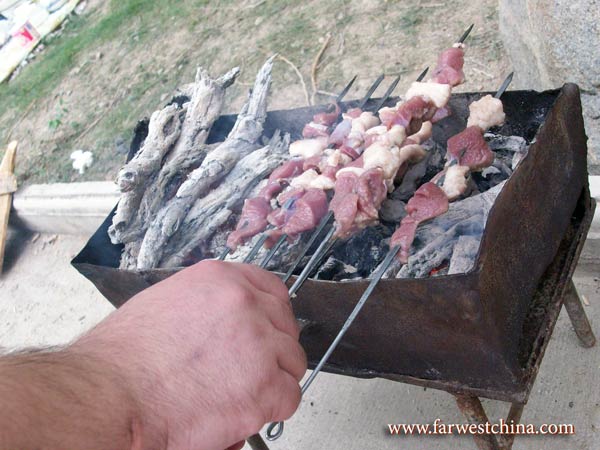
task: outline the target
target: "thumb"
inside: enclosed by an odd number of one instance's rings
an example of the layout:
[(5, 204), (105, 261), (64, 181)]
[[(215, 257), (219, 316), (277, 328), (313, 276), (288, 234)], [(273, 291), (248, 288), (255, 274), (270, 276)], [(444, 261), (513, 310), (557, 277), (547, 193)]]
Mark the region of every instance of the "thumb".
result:
[(245, 443), (245, 441), (241, 441), (227, 448), (226, 450), (241, 450), (243, 447)]

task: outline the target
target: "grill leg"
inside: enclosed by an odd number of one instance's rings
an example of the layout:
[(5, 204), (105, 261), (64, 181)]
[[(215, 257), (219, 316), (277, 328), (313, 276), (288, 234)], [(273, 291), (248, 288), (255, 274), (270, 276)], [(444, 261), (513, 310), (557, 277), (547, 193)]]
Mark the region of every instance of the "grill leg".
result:
[[(478, 425), (487, 423), (489, 420), (478, 397), (465, 395), (457, 395), (456, 400), (459, 408), (469, 423)], [(496, 436), (491, 434), (487, 435), (473, 435), (473, 438), (479, 450), (501, 450)]]
[(247, 443), (248, 443), (252, 450), (269, 450), (269, 448), (259, 434), (254, 434), (256, 435), (251, 436), (247, 439)]
[(576, 289), (571, 279), (567, 287), (563, 301), (568, 314), (577, 335), (584, 347), (589, 348), (595, 346), (596, 339), (591, 327)]
[[(525, 405), (518, 403), (512, 403), (506, 422), (508, 424), (512, 423), (516, 424), (520, 423), (521, 418), (523, 411)], [(499, 440), (500, 446), (502, 450), (511, 450), (514, 442), (515, 436), (514, 434), (505, 434), (500, 436)]]

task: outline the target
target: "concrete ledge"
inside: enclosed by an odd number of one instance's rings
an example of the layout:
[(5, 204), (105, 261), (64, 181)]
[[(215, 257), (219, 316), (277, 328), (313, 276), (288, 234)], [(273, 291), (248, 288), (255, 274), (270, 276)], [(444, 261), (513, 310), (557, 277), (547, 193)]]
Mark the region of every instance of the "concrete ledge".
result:
[(99, 226), (116, 204), (120, 195), (114, 182), (86, 182), (84, 183), (66, 183), (31, 185), (18, 190), (13, 196), (13, 209), (11, 213), (11, 224), (20, 227), (24, 227), (30, 230), (43, 233), (91, 235)]
[[(23, 227), (38, 232), (56, 234), (71, 234), (90, 235), (94, 232), (117, 203), (119, 195), (116, 185), (112, 182), (88, 182), (84, 183), (64, 183), (26, 186), (14, 194), (11, 225)], [(598, 208), (594, 217), (586, 246), (582, 255), (583, 262), (590, 261), (600, 262), (600, 208)], [(600, 176), (589, 176), (591, 195), (600, 203)]]

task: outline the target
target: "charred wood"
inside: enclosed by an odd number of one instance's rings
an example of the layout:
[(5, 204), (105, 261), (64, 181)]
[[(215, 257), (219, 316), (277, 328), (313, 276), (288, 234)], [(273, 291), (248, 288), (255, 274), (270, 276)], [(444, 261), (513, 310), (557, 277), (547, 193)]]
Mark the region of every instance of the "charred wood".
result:
[(257, 148), (257, 142), (262, 134), (264, 121), (266, 117), (267, 101), (267, 96), (271, 80), (271, 73), (273, 58), (270, 58), (258, 73), (253, 90), (239, 115), (233, 128), (226, 140), (206, 157), (200, 166), (189, 175), (187, 180), (179, 187), (175, 196), (159, 211), (147, 230), (143, 240), (138, 259), (138, 269), (150, 269), (156, 267), (164, 253), (167, 242), (177, 231), (197, 199), (206, 194), (211, 187), (228, 175), (238, 162)]
[[(207, 243), (214, 235), (218, 231), (222, 229), (232, 215), (240, 212), (244, 200), (249, 196), (254, 188), (273, 170), (288, 158), (289, 134), (281, 138), (277, 133), (269, 145), (255, 151), (244, 157), (213, 191), (195, 202), (176, 233), (162, 250), (162, 258), (161, 267), (178, 267), (182, 265), (188, 255), (203, 243)], [(137, 268), (141, 268), (139, 259)]]

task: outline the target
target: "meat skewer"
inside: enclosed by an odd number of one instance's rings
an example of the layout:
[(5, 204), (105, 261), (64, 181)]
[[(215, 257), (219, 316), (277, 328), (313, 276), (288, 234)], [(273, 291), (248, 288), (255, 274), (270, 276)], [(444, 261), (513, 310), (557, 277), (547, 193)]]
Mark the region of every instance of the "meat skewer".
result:
[[(302, 386), (301, 391), (303, 395), (318, 375), (339, 343), (358, 315), (366, 302), (389, 267), (393, 263), (396, 256), (401, 250), (400, 245), (395, 245), (391, 247), (383, 261), (377, 269), (368, 286), (350, 314), (336, 337), (319, 362), (309, 377)], [(283, 423), (271, 423), (267, 430), (267, 439), (274, 440), (281, 436), (283, 429)], [(494, 97), (498, 100), (509, 85), (512, 78), (512, 73), (503, 83), (497, 92)], [(434, 183), (426, 183), (421, 187), (429, 185)]]
[[(335, 238), (330, 245), (322, 245), (312, 256), (295, 282), (290, 291), (295, 293), (302, 285), (324, 257), (335, 242)], [(334, 212), (330, 211), (324, 218), (322, 222), (323, 226), (315, 230), (308, 243), (301, 252), (301, 256), (296, 259), (284, 277), (284, 281), (288, 281), (291, 276), (319, 235), (327, 225), (334, 217)], [(451, 64), (454, 66), (441, 75), (445, 77), (442, 81), (449, 79), (456, 84), (462, 81), (463, 76), (462, 71), (462, 67), (456, 67), (456, 64)], [(443, 52), (438, 61), (438, 67), (433, 71), (434, 76), (439, 76), (442, 71), (448, 54), (452, 55), (455, 50), (460, 50), (453, 47)], [(472, 24), (463, 34), (457, 42), (458, 45), (463, 44), (466, 39), (473, 28)], [(323, 240), (328, 240), (333, 238), (335, 233), (332, 228)], [(417, 86), (424, 76), (425, 72), (417, 80)]]
[[(358, 108), (362, 109), (369, 100), (371, 96), (384, 79), (384, 75), (382, 73), (371, 86), (359, 104)], [(269, 236), (265, 233), (256, 243), (244, 260), (244, 262), (251, 262), (260, 250)], [(337, 117), (340, 111), (338, 105), (347, 93), (357, 77), (355, 76), (348, 84), (338, 96), (335, 101), (336, 109), (338, 113), (335, 120), (337, 123)], [(266, 200), (256, 199), (249, 199), (251, 203), (247, 207), (254, 207), (253, 202), (255, 201), (265, 209), (265, 214), (269, 207)], [(233, 246), (228, 244), (218, 258), (220, 260), (224, 260), (231, 251)], [(260, 226), (263, 230), (266, 224), (266, 223)], [(285, 164), (293, 164), (292, 160)], [(297, 162), (302, 166), (302, 161)], [(248, 234), (248, 238), (252, 236), (252, 234)], [(308, 123), (304, 130), (310, 125)], [(249, 233), (255, 230), (248, 230)], [(238, 230), (240, 227), (240, 223), (238, 225)], [(266, 222), (266, 214), (265, 216), (265, 222)], [(243, 224), (241, 226), (243, 229)]]
[[(316, 240), (334, 217), (333, 211), (329, 211), (321, 221), (318, 227), (313, 232), (311, 236), (284, 276), (282, 281), (286, 282), (290, 279), (294, 272)], [(290, 290), (290, 295), (293, 295), (306, 279), (312, 270), (312, 268), (308, 270), (306, 269), (301, 273), (296, 282)], [(429, 69), (428, 67), (418, 76), (417, 81), (421, 81), (426, 75)], [(328, 241), (333, 236), (333, 232), (331, 229), (323, 240), (323, 242)], [(381, 108), (385, 102), (384, 98), (377, 106), (377, 111)], [(313, 259), (311, 258), (306, 267), (312, 266)], [(318, 249), (313, 255), (313, 258), (321, 253)], [(324, 245), (322, 249), (326, 249)], [(326, 253), (329, 250), (325, 250)]]
[(468, 186), (467, 181), (470, 172), (480, 170), (492, 164), (495, 156), (483, 138), (484, 132), (492, 126), (503, 123), (505, 115), (499, 98), (511, 82), (513, 74), (511, 73), (504, 81), (494, 97), (487, 95), (469, 105), (470, 114), (466, 129), (447, 140), (447, 156), (448, 162), (446, 168), (437, 175), (429, 182), (421, 186), (407, 204), (406, 210), (408, 214), (402, 221), (400, 226), (392, 236), (390, 246), (400, 246), (399, 261), (404, 264), (408, 262), (409, 253), (419, 223), (434, 218), (448, 211), (448, 202), (455, 200), (465, 192)]

